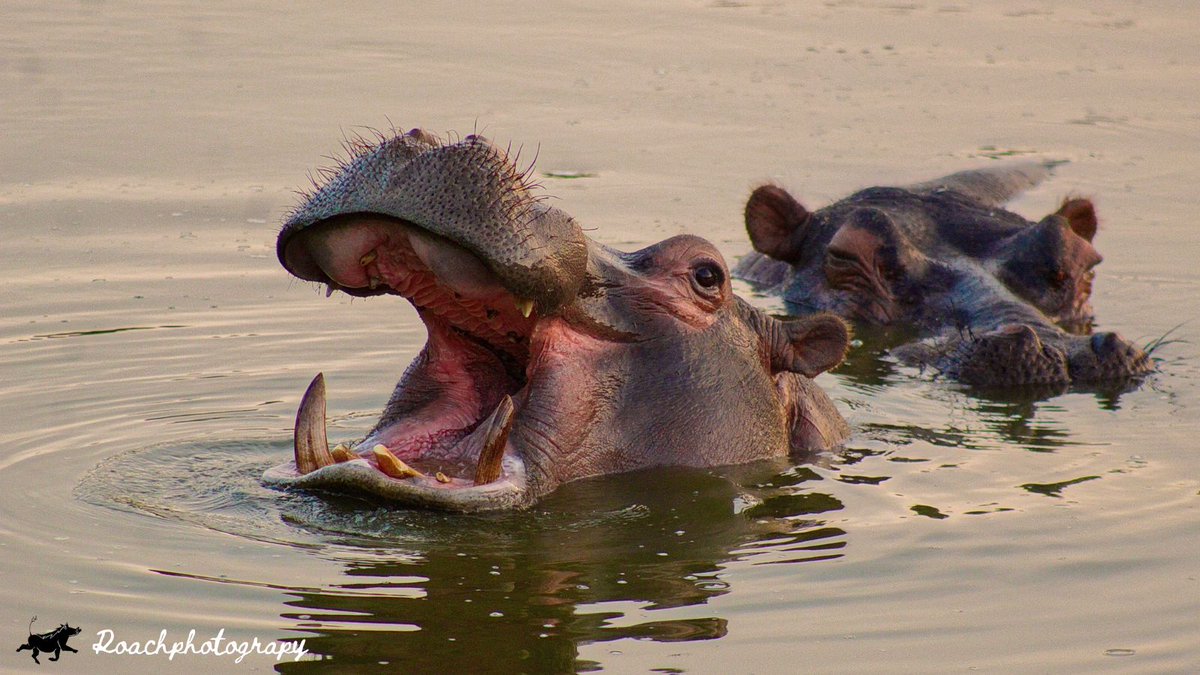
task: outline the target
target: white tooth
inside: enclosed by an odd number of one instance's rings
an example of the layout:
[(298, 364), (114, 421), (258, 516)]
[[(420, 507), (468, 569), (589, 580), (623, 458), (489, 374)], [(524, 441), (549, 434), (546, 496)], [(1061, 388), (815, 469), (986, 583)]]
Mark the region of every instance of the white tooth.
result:
[(514, 298), (515, 302), (517, 308), (525, 318), (528, 318), (531, 314), (534, 308), (534, 301), (529, 299)]
[(377, 252), (373, 250), (368, 253), (362, 256), (359, 261), (360, 265), (364, 267), (375, 261), (377, 257)]

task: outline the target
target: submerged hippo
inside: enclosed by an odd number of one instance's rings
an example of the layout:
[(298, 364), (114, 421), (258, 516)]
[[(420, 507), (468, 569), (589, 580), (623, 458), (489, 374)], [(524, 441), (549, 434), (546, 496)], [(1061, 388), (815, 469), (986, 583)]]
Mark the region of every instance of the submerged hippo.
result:
[(724, 258), (707, 240), (681, 235), (633, 253), (618, 252), (588, 239), (570, 216), (539, 201), (507, 155), (474, 135), (452, 145), (417, 129), (373, 146), (364, 146), (288, 218), (276, 242), (279, 259), (291, 274), (355, 296), (393, 294), (410, 300), (428, 329), (428, 344), (403, 375), (374, 430), (352, 448), (328, 449), (324, 425), (324, 381), (319, 375), (301, 402), (295, 433), (295, 461), (265, 471), (267, 485), (367, 493), (409, 504), (462, 512), (527, 506), (565, 481), (659, 465), (714, 466), (829, 448), (846, 438), (849, 429), (828, 397), (809, 379), (841, 362), (850, 339), (844, 321), (826, 313), (788, 322), (772, 318), (733, 295)]
[(1093, 269), (1102, 259), (1091, 243), (1098, 227), (1094, 207), (1088, 199), (1067, 199), (1058, 211), (1035, 223), (999, 206), (1049, 174), (1046, 164), (1022, 164), (963, 172), (905, 188), (879, 187), (866, 189), (811, 213), (779, 186), (765, 185), (755, 189), (745, 208), (746, 226), (755, 251), (742, 259), (734, 274), (784, 297), (791, 313), (802, 315), (825, 310), (864, 324), (915, 329), (920, 339), (892, 351), (902, 362), (932, 367), (948, 377), (979, 386), (1058, 385), (1126, 379), (1152, 370), (1148, 354), (1112, 332), (1090, 334), (1094, 317), (1090, 303)]

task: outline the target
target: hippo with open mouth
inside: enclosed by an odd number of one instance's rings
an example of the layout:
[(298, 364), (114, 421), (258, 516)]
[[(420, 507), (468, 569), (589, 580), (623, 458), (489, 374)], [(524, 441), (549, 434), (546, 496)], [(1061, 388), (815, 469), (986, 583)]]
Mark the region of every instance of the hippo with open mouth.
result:
[(826, 394), (809, 379), (841, 362), (850, 340), (845, 321), (827, 313), (790, 321), (777, 320), (733, 295), (723, 257), (707, 240), (680, 235), (629, 254), (590, 241), (570, 216), (543, 203), (507, 155), (476, 135), (449, 144), (418, 129), (371, 145), (365, 144), (288, 218), (277, 240), (278, 258), (291, 274), (355, 296), (390, 294), (408, 298), (427, 327), (428, 340), (395, 389), (377, 425), (361, 443), (329, 449), (325, 431), (325, 384), (318, 374), (296, 414), (295, 460), (266, 470), (263, 482), (275, 487), (324, 489), (377, 496), (404, 504), (465, 512), (524, 507), (568, 480), (662, 465), (715, 466), (828, 449), (842, 442), (850, 431)]
[(745, 208), (746, 227), (755, 250), (741, 260), (734, 274), (784, 298), (790, 313), (832, 312), (864, 325), (915, 330), (918, 339), (891, 350), (900, 361), (934, 369), (943, 376), (974, 386), (997, 387), (1034, 385), (1059, 386), (1128, 381), (1153, 370), (1148, 353), (1112, 332), (1090, 334), (1094, 318), (1090, 301), (1095, 266), (1103, 259), (1091, 243), (1098, 227), (1094, 207), (1088, 199), (1066, 199), (1057, 211), (1034, 223), (1000, 206), (1048, 175), (1049, 165), (1028, 163), (961, 172), (909, 187), (872, 187), (810, 213), (783, 188), (768, 184), (755, 189)]

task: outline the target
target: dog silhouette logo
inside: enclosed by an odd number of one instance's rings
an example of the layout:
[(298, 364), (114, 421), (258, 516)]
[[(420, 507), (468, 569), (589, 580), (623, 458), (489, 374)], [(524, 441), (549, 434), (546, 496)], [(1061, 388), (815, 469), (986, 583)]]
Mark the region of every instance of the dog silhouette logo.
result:
[(77, 653), (78, 651), (67, 644), (68, 638), (80, 634), (82, 629), (78, 627), (72, 627), (65, 623), (61, 624), (55, 629), (46, 633), (36, 634), (32, 633), (32, 624), (38, 619), (34, 615), (29, 624), (29, 636), (26, 642), (17, 648), (17, 652), (27, 649), (32, 650), (32, 657), (35, 662), (41, 664), (37, 657), (41, 653), (53, 652), (54, 656), (49, 658), (50, 661), (58, 661), (63, 650)]

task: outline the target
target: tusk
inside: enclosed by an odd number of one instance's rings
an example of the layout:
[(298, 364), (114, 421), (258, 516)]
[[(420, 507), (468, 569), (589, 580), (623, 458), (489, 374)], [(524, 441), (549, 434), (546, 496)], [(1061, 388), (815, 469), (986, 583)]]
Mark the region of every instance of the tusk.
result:
[(395, 456), (386, 446), (380, 444), (373, 447), (372, 451), (377, 461), (380, 470), (385, 474), (393, 478), (402, 479), (413, 477), (423, 477), (422, 473), (411, 467)]
[(318, 469), (336, 463), (329, 450), (326, 433), (326, 398), (323, 374), (319, 372), (310, 384), (303, 397), (297, 412), (294, 430), (294, 451), (296, 464), (301, 476)]
[(517, 308), (525, 318), (528, 318), (531, 314), (534, 308), (534, 301), (529, 299), (514, 298), (514, 301)]
[(505, 395), (501, 400), (496, 409), (484, 423), (487, 429), (479, 460), (474, 478), (475, 485), (489, 484), (498, 480), (501, 474), (501, 465), (505, 449), (514, 418), (514, 405), (510, 396)]

